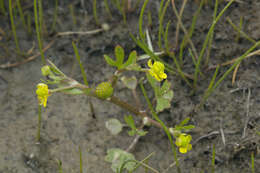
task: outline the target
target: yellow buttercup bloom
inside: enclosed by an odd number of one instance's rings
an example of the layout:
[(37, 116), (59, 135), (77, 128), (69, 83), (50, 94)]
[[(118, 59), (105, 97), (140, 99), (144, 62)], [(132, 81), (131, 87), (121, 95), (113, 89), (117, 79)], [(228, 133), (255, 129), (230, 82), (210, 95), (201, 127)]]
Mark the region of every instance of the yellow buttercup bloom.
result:
[(37, 88), (36, 93), (38, 98), (39, 104), (40, 105), (44, 105), (42, 106), (46, 107), (47, 103), (48, 96), (50, 96), (49, 92), (48, 85), (47, 85), (43, 83), (39, 83), (37, 86)]
[(179, 148), (180, 153), (186, 153), (186, 152), (191, 150), (192, 149), (192, 145), (190, 143), (192, 138), (191, 136), (184, 133), (181, 133), (183, 134), (179, 134), (181, 135), (177, 138), (175, 143)]
[(162, 81), (162, 80), (167, 78), (167, 76), (164, 72), (165, 66), (164, 68), (164, 64), (158, 61), (155, 61), (152, 65), (152, 61), (151, 58), (148, 62), (148, 66), (150, 67), (149, 71), (150, 75), (154, 77), (156, 80), (161, 81)]

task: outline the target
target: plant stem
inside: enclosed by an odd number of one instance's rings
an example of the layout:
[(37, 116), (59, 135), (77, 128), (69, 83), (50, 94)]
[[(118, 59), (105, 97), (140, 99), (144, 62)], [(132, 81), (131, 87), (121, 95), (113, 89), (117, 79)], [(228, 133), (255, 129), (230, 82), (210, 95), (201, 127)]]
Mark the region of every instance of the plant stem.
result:
[(38, 105), (38, 127), (36, 139), (37, 142), (40, 142), (40, 135), (41, 125), (41, 121), (42, 117), (41, 119), (42, 111), (42, 106), (40, 105)]
[(13, 12), (12, 7), (13, 9), (12, 4), (12, 0), (9, 0), (9, 12), (11, 23), (12, 30), (16, 46), (18, 53), (22, 52), (20, 50), (20, 49), (16, 33), (16, 28), (14, 22)]
[(83, 173), (83, 168), (82, 155), (81, 147), (79, 145), (79, 150), (80, 164), (80, 173)]
[(148, 117), (145, 112), (142, 112), (140, 111), (135, 107), (131, 105), (126, 102), (121, 100), (118, 98), (114, 96), (112, 96), (109, 101), (110, 102), (117, 105), (122, 108), (123, 108), (136, 115), (142, 117), (142, 118), (147, 117), (150, 123), (157, 127), (162, 128), (162, 126), (156, 121)]
[(153, 118), (155, 118), (158, 124), (159, 121), (159, 125), (160, 124), (167, 135), (170, 142), (173, 153), (174, 159), (176, 163), (177, 171), (179, 173), (181, 173), (181, 170), (179, 165), (179, 161), (178, 161), (176, 148), (173, 142), (172, 137), (167, 126), (161, 121), (156, 113), (153, 108), (153, 106), (149, 99), (142, 83), (140, 83), (140, 88), (141, 86), (142, 91), (147, 103), (150, 110), (152, 114)]

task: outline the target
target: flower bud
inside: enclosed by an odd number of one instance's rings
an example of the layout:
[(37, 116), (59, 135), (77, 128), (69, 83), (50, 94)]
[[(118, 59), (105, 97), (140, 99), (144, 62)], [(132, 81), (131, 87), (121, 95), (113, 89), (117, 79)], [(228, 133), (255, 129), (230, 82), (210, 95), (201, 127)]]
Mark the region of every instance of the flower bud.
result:
[(99, 84), (96, 88), (95, 92), (98, 98), (102, 99), (106, 99), (112, 96), (113, 94), (113, 88), (110, 82), (103, 82)]
[(47, 76), (51, 74), (52, 73), (50, 67), (51, 66), (46, 65), (42, 67), (41, 70), (43, 76)]
[(181, 132), (179, 130), (175, 130), (175, 129), (171, 127), (170, 129), (169, 127), (169, 132), (176, 138), (180, 136)]

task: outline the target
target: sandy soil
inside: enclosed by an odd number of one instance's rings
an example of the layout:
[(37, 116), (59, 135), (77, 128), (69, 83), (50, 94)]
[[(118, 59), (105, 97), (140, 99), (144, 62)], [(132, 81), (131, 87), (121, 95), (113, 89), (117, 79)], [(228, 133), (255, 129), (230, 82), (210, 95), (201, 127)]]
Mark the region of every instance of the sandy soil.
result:
[[(125, 128), (118, 136), (112, 136), (105, 127), (105, 121), (112, 117), (117, 118), (123, 122), (123, 115), (128, 113), (111, 104), (92, 99), (97, 119), (92, 118), (89, 106), (89, 98), (85, 96), (70, 96), (62, 94), (56, 94), (51, 96), (48, 101), (48, 107), (44, 109), (40, 144), (35, 141), (37, 126), (37, 99), (35, 93), (36, 86), (42, 77), (40, 73), (41, 63), (40, 56), (34, 60), (24, 64), (9, 68), (0, 68), (0, 173), (51, 173), (58, 172), (57, 160), (62, 161), (63, 172), (79, 172), (79, 158), (78, 147), (81, 146), (85, 173), (111, 173), (110, 164), (104, 161), (107, 149), (112, 148), (126, 149), (133, 142), (133, 137), (129, 137)], [(242, 63), (239, 69), (235, 86), (231, 86), (231, 75), (227, 78), (208, 100), (203, 109), (192, 113), (194, 106), (198, 104), (213, 75), (214, 70), (205, 72), (205, 78), (200, 79), (197, 93), (191, 96), (189, 87), (177, 76), (168, 75), (172, 84), (175, 95), (170, 109), (159, 114), (160, 118), (168, 125), (175, 125), (187, 117), (191, 116), (191, 123), (197, 127), (190, 133), (193, 137), (193, 150), (184, 155), (179, 154), (180, 162), (183, 172), (210, 172), (212, 146), (215, 144), (216, 152), (216, 172), (250, 172), (251, 156), (252, 151), (255, 155), (255, 161), (256, 173), (260, 167), (260, 136), (255, 133), (260, 130), (260, 55), (249, 58)], [(67, 75), (82, 82), (81, 73), (75, 60), (71, 40), (77, 40), (80, 55), (87, 73), (90, 85), (94, 85), (107, 79), (113, 72), (113, 68), (109, 67), (104, 61), (103, 54), (113, 55), (114, 47), (119, 44), (129, 53), (132, 50), (137, 50), (140, 55), (144, 52), (130, 39), (129, 33), (138, 33), (138, 16), (140, 12), (140, 7), (127, 15), (127, 25), (123, 23), (122, 17), (116, 8), (111, 8), (113, 17), (111, 20), (107, 15), (102, 1), (98, 5), (98, 15), (100, 22), (109, 24), (111, 30), (93, 35), (76, 36), (78, 35), (59, 37), (55, 42), (44, 54), (50, 59)], [(258, 0), (243, 0), (242, 3), (236, 2), (230, 7), (216, 27), (211, 56), (210, 65), (214, 65), (228, 61), (243, 54), (252, 44), (242, 37), (238, 42), (235, 41), (236, 33), (225, 19), (229, 17), (237, 26), (241, 15), (244, 20), (243, 31), (255, 40), (260, 40), (260, 4)], [(141, 138), (132, 152), (139, 161), (154, 151), (154, 155), (148, 163), (160, 172), (176, 172), (175, 166), (169, 167), (174, 161), (167, 137), (162, 130), (151, 127), (148, 134)], [(57, 32), (71, 31), (84, 31), (98, 28), (94, 21), (92, 13), (92, 1), (86, 1), (84, 10), (79, 0), (74, 2), (76, 22), (74, 25), (69, 10), (69, 1), (62, 1), (59, 5), (58, 21), (56, 29)], [(8, 16), (0, 15), (0, 29), (6, 34), (0, 33), (0, 64), (21, 62), (24, 58), (15, 53), (15, 44), (12, 38), (11, 28)], [(203, 7), (196, 26), (195, 33), (192, 39), (197, 49), (201, 49), (205, 36), (212, 21), (213, 5)], [(30, 37), (24, 30), (21, 22), (16, 22), (18, 39), (22, 50), (27, 51), (36, 44), (33, 54), (38, 52), (36, 35), (35, 31)], [(152, 13), (151, 37), (156, 49), (158, 26), (157, 17), (159, 1), (150, 1), (147, 7)], [(54, 7), (54, 1), (44, 1), (44, 11), (45, 24), (50, 31)], [(183, 16), (184, 25), (188, 28), (191, 23), (192, 16), (198, 7), (197, 3), (189, 2), (186, 7)], [(165, 21), (171, 20), (172, 24), (169, 31), (169, 43), (175, 42), (176, 19), (170, 7), (166, 14)], [(119, 86), (116, 95), (130, 103), (134, 103), (131, 94), (126, 88)], [(192, 73), (192, 63), (187, 51), (185, 53), (184, 68), (186, 73)], [(246, 119), (248, 91), (250, 90), (251, 94), (249, 102), (249, 118), (245, 138), (242, 137)], [(48, 45), (54, 38), (55, 33), (45, 35), (44, 46)], [(29, 3), (25, 3), (27, 13), (33, 14), (33, 8)], [(224, 146), (220, 133), (221, 128), (224, 132), (226, 141)], [(229, 68), (221, 66), (219, 77)], [(223, 8), (225, 3), (219, 4), (219, 9)], [(144, 172), (142, 167), (135, 172)], [(182, 5), (178, 2), (177, 6), (179, 10)], [(241, 90), (230, 92), (237, 88)]]

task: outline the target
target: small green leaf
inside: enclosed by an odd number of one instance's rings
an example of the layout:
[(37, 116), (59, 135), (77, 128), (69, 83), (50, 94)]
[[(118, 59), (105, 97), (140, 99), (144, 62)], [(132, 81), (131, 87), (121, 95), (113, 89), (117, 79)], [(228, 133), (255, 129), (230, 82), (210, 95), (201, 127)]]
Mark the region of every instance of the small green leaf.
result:
[(179, 126), (183, 126), (189, 122), (190, 118), (188, 117), (184, 119), (179, 125)]
[(104, 55), (104, 57), (107, 63), (108, 64), (112, 66), (116, 66), (117, 68), (117, 63), (108, 56), (106, 55)]
[(132, 51), (129, 56), (127, 61), (119, 68), (122, 69), (123, 69), (132, 64), (136, 63), (137, 55), (136, 51)]
[(156, 112), (160, 112), (167, 108), (170, 108), (171, 104), (170, 105), (170, 100), (162, 98), (163, 97), (158, 97), (157, 99)]
[(183, 126), (182, 129), (185, 130), (190, 130), (196, 127), (193, 125), (186, 125), (188, 126)]
[(125, 121), (130, 128), (135, 130), (136, 128), (134, 120), (132, 116), (130, 114), (129, 116), (125, 115), (124, 117)]
[(169, 91), (163, 95), (161, 97), (170, 101), (172, 100), (174, 95), (172, 90)]
[(125, 54), (124, 56), (124, 49), (122, 47), (118, 45), (118, 46), (115, 47), (115, 53), (116, 59), (116, 63), (118, 66), (116, 67), (120, 67), (123, 63)]
[(130, 77), (126, 77), (124, 75), (121, 79), (125, 86), (130, 89), (134, 90), (136, 88), (137, 84), (137, 80), (135, 76)]
[(149, 132), (142, 130), (137, 130), (137, 134), (140, 136), (144, 136)]
[(169, 83), (166, 79), (165, 81), (160, 89), (160, 95), (164, 95), (165, 94), (170, 90), (170, 85), (171, 87), (170, 81)]
[(128, 170), (129, 171), (133, 170), (135, 168), (136, 164), (135, 162), (128, 162), (127, 161), (131, 160), (135, 160), (135, 158), (132, 154), (120, 149), (116, 148), (112, 148), (107, 151), (107, 156), (106, 154), (105, 161), (112, 163), (111, 167), (114, 172), (117, 172), (122, 166), (126, 161), (127, 163), (124, 165), (124, 169)]
[(113, 119), (108, 119), (110, 120), (106, 121), (105, 125), (108, 130), (109, 130), (111, 134), (115, 135), (119, 134), (122, 130), (122, 126), (123, 127), (120, 121), (116, 119), (112, 118)]

